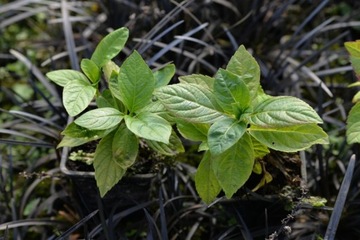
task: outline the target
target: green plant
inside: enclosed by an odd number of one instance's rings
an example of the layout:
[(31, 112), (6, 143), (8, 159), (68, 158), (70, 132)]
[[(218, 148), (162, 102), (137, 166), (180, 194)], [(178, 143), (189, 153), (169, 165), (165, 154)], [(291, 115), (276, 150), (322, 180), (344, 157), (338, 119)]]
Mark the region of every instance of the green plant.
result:
[[(349, 144), (360, 143), (360, 101), (359, 103), (360, 97), (360, 91), (353, 96), (353, 101), (355, 104), (351, 109), (348, 115), (347, 124), (347, 128), (346, 132), (347, 140)], [(360, 79), (360, 40), (352, 42), (345, 42), (345, 46), (350, 55), (350, 60), (358, 80)], [(350, 87), (355, 87), (360, 86), (360, 82), (358, 81), (350, 85)]]
[[(269, 148), (286, 152), (292, 152), (305, 149), (314, 144), (327, 144), (327, 135), (317, 124), (322, 123), (321, 119), (311, 107), (300, 99), (285, 96), (273, 97), (265, 94), (260, 85), (260, 69), (254, 58), (241, 46), (231, 59), (225, 69), (220, 69), (214, 77), (195, 74), (181, 77), (179, 84), (167, 85), (175, 72), (175, 65), (168, 65), (153, 73), (136, 50), (119, 67), (112, 60), (124, 46), (128, 37), (128, 29), (120, 28), (106, 36), (98, 45), (90, 59), (82, 59), (81, 64), (82, 72), (66, 69), (49, 72), (46, 77), (63, 87), (63, 105), (71, 117), (83, 113), (95, 96), (97, 108), (86, 112), (77, 118), (63, 131), (64, 137), (58, 146), (78, 146), (90, 141), (101, 139), (96, 149), (94, 160), (95, 177), (102, 197), (120, 180), (128, 168), (133, 165), (138, 154), (140, 139), (144, 139), (149, 146), (162, 154), (173, 155), (184, 150), (180, 140), (173, 130), (171, 124), (175, 123), (182, 136), (191, 140), (202, 142), (198, 150), (206, 151), (200, 164), (195, 178), (197, 190), (205, 202), (211, 202), (222, 189), (229, 199), (248, 179), (253, 169), (261, 173), (261, 166), (254, 160), (268, 154)], [(101, 73), (105, 78), (109, 89), (100, 92)]]
[(305, 149), (314, 144), (328, 144), (328, 136), (317, 124), (322, 123), (321, 119), (317, 114), (308, 104), (297, 98), (288, 96), (273, 97), (265, 94), (260, 85), (260, 69), (256, 61), (246, 50), (244, 46), (240, 46), (227, 65), (226, 69), (219, 69), (214, 78), (201, 75), (193, 75), (180, 77), (180, 83), (163, 87), (156, 90), (155, 94), (164, 105), (166, 109), (179, 119), (177, 126), (182, 136), (195, 141), (202, 141), (199, 150), (205, 150), (204, 156), (199, 166), (195, 177), (195, 181), (198, 193), (205, 202), (210, 202), (223, 190), (229, 199), (249, 178), (254, 168), (261, 172), (261, 166), (254, 159), (262, 157), (269, 152), (268, 148), (286, 152), (293, 152)]

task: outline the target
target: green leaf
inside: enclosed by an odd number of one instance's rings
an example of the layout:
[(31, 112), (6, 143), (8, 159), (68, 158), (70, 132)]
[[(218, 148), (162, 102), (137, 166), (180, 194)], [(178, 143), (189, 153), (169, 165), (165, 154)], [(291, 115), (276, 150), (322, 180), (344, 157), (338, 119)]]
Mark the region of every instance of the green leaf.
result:
[(168, 156), (174, 156), (185, 151), (181, 141), (174, 131), (173, 130), (170, 136), (169, 143), (170, 144), (166, 144), (164, 143), (151, 140), (146, 140), (146, 142), (148, 145), (150, 147), (154, 150), (161, 154)]
[(243, 122), (238, 122), (238, 120), (230, 118), (225, 118), (221, 120), (214, 123), (210, 128), (208, 134), (208, 144), (210, 151), (213, 156), (218, 155), (222, 153), (231, 147), (238, 142), (241, 137), (242, 137), (246, 130), (246, 124)]
[(70, 116), (75, 116), (82, 112), (90, 103), (94, 97), (96, 90), (89, 82), (84, 82), (81, 80), (75, 80), (66, 84), (63, 90), (63, 103), (66, 110)]
[[(67, 126), (61, 134), (67, 136), (74, 138), (80, 138), (94, 140), (101, 138), (110, 132), (108, 131), (110, 130), (91, 130), (80, 126), (72, 122)], [(111, 132), (114, 129), (110, 129)]]
[(93, 83), (97, 83), (100, 79), (100, 70), (98, 66), (91, 60), (89, 59), (82, 59), (81, 64), (81, 68), (82, 70), (85, 74), (91, 81)]
[(91, 60), (100, 68), (104, 66), (108, 61), (112, 59), (117, 55), (118, 55), (123, 48), (128, 38), (129, 34), (129, 33), (128, 29), (124, 28), (120, 28), (112, 32), (107, 35), (100, 41), (91, 57)]
[(74, 80), (78, 80), (83, 82), (85, 83), (89, 83), (89, 81), (86, 76), (82, 73), (78, 71), (68, 69), (65, 69), (61, 70), (57, 70), (49, 72), (46, 75), (50, 80), (54, 82), (58, 85), (62, 87), (65, 87), (65, 85)]
[(236, 191), (245, 184), (251, 175), (254, 163), (254, 155), (252, 143), (250, 136), (246, 133), (237, 143), (227, 150), (221, 154), (216, 157), (212, 156), (212, 164), (213, 170), (215, 174), (220, 185), (225, 193), (227, 198), (231, 198)]
[(155, 94), (164, 105), (173, 115), (182, 119), (190, 122), (205, 123), (211, 123), (216, 121), (222, 118), (223, 114), (219, 111), (219, 107), (212, 93), (208, 89), (196, 84), (177, 84), (163, 87), (155, 91)]
[(242, 44), (232, 57), (227, 65), (226, 69), (234, 74), (242, 77), (248, 88), (250, 93), (251, 99), (254, 99), (257, 94), (260, 87), (260, 68), (256, 61), (246, 49)]
[(162, 142), (168, 144), (172, 129), (170, 124), (165, 120), (155, 114), (143, 112), (134, 117), (127, 115), (125, 117), (125, 122), (130, 131), (131, 131), (138, 136), (146, 139), (151, 140)]
[(101, 95), (96, 98), (96, 103), (98, 107), (98, 108), (102, 108), (106, 107), (115, 108), (117, 107), (117, 105), (114, 98), (113, 98), (110, 90), (109, 89), (105, 89), (102, 93)]
[(193, 84), (200, 85), (209, 89), (213, 89), (213, 87), (215, 79), (211, 77), (205, 75), (197, 74), (193, 74), (191, 75), (183, 76), (179, 77), (179, 79), (180, 83), (187, 84)]
[(328, 144), (328, 137), (326, 133), (320, 127), (315, 124), (306, 124), (300, 125), (281, 127), (273, 128), (262, 127), (256, 126), (252, 126), (248, 129), (251, 135), (261, 143), (272, 149), (285, 152), (294, 152), (306, 149), (315, 144)]
[(155, 88), (160, 88), (158, 87), (166, 86), (171, 80), (175, 73), (175, 65), (173, 64), (169, 64), (164, 67), (158, 70), (153, 73), (155, 80)]
[(322, 119), (318, 115), (313, 108), (303, 101), (297, 98), (288, 96), (281, 96), (277, 97), (271, 97), (266, 99), (256, 106), (254, 107), (253, 112), (248, 119), (250, 124), (264, 127), (285, 126), (290, 126), (299, 124), (318, 123), (322, 123)]
[(111, 76), (114, 75), (115, 75), (117, 79), (117, 75), (119, 74), (120, 68), (116, 63), (110, 60), (104, 65), (102, 69), (106, 80), (109, 82)]
[(252, 141), (255, 157), (256, 159), (260, 159), (264, 157), (265, 156), (270, 153), (270, 152), (267, 146), (259, 142), (259, 141), (252, 137)]
[(124, 125), (126, 124), (121, 124), (114, 136), (114, 138), (112, 144), (112, 153), (113, 159), (121, 168), (126, 169), (133, 165), (137, 157), (139, 148), (139, 141), (137, 137)]
[(93, 139), (87, 138), (89, 139), (83, 138), (76, 138), (68, 136), (65, 135), (57, 146), (57, 148), (64, 147), (74, 147), (82, 145), (88, 142), (93, 141)]
[(159, 101), (153, 101), (146, 105), (145, 107), (138, 111), (138, 113), (147, 112), (153, 113), (163, 118), (169, 122), (175, 122), (176, 119), (168, 112), (163, 104)]
[(178, 121), (177, 126), (178, 129), (181, 135), (186, 138), (193, 141), (207, 141), (207, 135), (209, 128), (209, 124), (197, 123), (193, 123), (182, 121)]
[(225, 112), (233, 114), (234, 112), (234, 104), (241, 110), (243, 110), (250, 106), (250, 95), (249, 90), (246, 85), (244, 81), (242, 76), (235, 75), (228, 71), (221, 69), (217, 72), (215, 78), (214, 89), (214, 93), (219, 103), (225, 111)]
[(114, 108), (99, 108), (87, 112), (85, 113), (74, 121), (79, 126), (93, 130), (103, 130), (108, 129), (114, 127), (120, 123), (124, 116), (121, 112)]
[(151, 70), (147, 65), (138, 52), (134, 51), (125, 61), (122, 65), (120, 73), (119, 72), (118, 83), (121, 100), (131, 113), (135, 112), (139, 110), (148, 104), (151, 99), (153, 92), (155, 88), (155, 80)]
[(216, 197), (220, 192), (221, 188), (214, 173), (211, 165), (212, 163), (211, 158), (211, 154), (208, 152), (206, 152), (203, 157), (199, 165), (195, 175), (195, 183), (196, 189), (198, 193), (201, 198), (205, 203), (210, 204)]
[(358, 103), (353, 106), (348, 115), (347, 124), (346, 137), (347, 135), (347, 142), (350, 144), (356, 143), (360, 143), (360, 103)]
[(99, 143), (96, 149), (94, 157), (94, 164), (93, 164), (95, 171), (95, 177), (100, 193), (101, 197), (104, 197), (107, 192), (123, 177), (126, 171), (125, 169), (121, 167), (118, 163), (113, 160), (113, 154), (111, 150), (113, 142), (114, 134), (109, 134), (102, 139)]
[(345, 47), (349, 53), (351, 55), (355, 57), (359, 57), (360, 59), (360, 40), (355, 40), (357, 41), (345, 42)]

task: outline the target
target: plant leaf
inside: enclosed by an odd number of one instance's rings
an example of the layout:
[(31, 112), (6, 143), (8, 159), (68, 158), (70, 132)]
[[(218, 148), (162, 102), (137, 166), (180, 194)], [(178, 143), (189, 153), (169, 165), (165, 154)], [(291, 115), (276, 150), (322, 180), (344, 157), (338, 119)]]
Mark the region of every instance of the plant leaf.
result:
[(76, 124), (82, 127), (87, 128), (91, 130), (103, 130), (108, 129), (114, 127), (120, 123), (124, 116), (121, 112), (114, 108), (111, 108), (108, 107), (104, 108), (100, 108), (89, 111), (85, 113), (78, 118), (74, 121)]
[(111, 150), (112, 148), (114, 133), (113, 133), (104, 137), (99, 143), (96, 149), (94, 157), (94, 161), (93, 165), (95, 170), (95, 177), (100, 193), (101, 197), (104, 197), (107, 192), (122, 178), (126, 171), (124, 168), (120, 167), (120, 165), (113, 160), (113, 154)]
[(120, 68), (116, 63), (110, 60), (102, 67), (102, 70), (104, 74), (105, 79), (109, 82), (111, 76), (114, 75), (117, 77), (118, 73), (119, 75)]
[(220, 192), (221, 188), (217, 179), (213, 171), (211, 164), (212, 164), (210, 152), (206, 152), (203, 157), (197, 169), (195, 176), (195, 183), (196, 189), (199, 195), (204, 202), (208, 204), (212, 202)]
[(254, 99), (256, 96), (260, 87), (260, 68), (257, 62), (245, 48), (242, 44), (232, 57), (229, 62), (226, 68), (229, 71), (241, 77), (242, 77), (248, 88), (250, 93), (251, 99)]
[(117, 107), (117, 105), (114, 98), (113, 97), (110, 90), (109, 89), (105, 89), (102, 93), (101, 95), (96, 98), (96, 103), (98, 107), (98, 108), (102, 108), (106, 107), (115, 108)]
[(58, 85), (62, 87), (65, 87), (66, 84), (74, 80), (79, 80), (85, 83), (89, 83), (89, 81), (86, 76), (82, 73), (78, 71), (74, 70), (66, 69), (62, 69), (64, 70), (57, 70), (49, 72), (46, 75), (50, 80), (54, 82)]
[(90, 103), (94, 97), (96, 90), (89, 82), (85, 82), (81, 80), (74, 80), (66, 84), (63, 90), (63, 103), (66, 110), (70, 116), (75, 116), (82, 112)]
[(108, 61), (112, 59), (117, 55), (118, 55), (123, 48), (128, 38), (129, 34), (129, 30), (123, 27), (116, 30), (110, 33), (103, 38), (99, 43), (96, 48), (91, 57), (91, 60), (100, 68), (104, 66)]
[(250, 136), (246, 133), (237, 143), (227, 150), (221, 154), (216, 157), (212, 156), (212, 164), (213, 170), (221, 187), (224, 191), (227, 198), (231, 198), (234, 193), (241, 187), (242, 187), (249, 178), (252, 172), (253, 167), (254, 163), (254, 155), (252, 143)]
[(74, 147), (79, 146), (91, 141), (95, 140), (96, 139), (92, 139), (88, 138), (89, 139), (83, 138), (76, 138), (68, 136), (65, 135), (57, 146), (57, 148), (64, 147)]
[(253, 111), (248, 120), (251, 125), (255, 125), (264, 127), (285, 126), (290, 126), (299, 124), (318, 123), (322, 123), (322, 119), (318, 115), (313, 108), (303, 101), (297, 98), (289, 96), (280, 96), (278, 97), (271, 97), (266, 99), (256, 106), (254, 107)]
[(347, 131), (346, 129), (347, 142), (350, 144), (356, 143), (360, 143), (360, 103), (356, 103), (349, 112), (347, 122)]
[(100, 70), (99, 68), (92, 60), (88, 59), (82, 59), (81, 64), (81, 68), (82, 70), (88, 78), (89, 79), (90, 79), (92, 83), (97, 83), (100, 79)]
[(125, 122), (130, 131), (131, 131), (138, 136), (146, 139), (151, 140), (162, 142), (168, 144), (172, 129), (170, 124), (164, 119), (152, 113), (143, 112), (134, 117), (127, 115), (125, 117)]
[(197, 74), (193, 74), (191, 75), (183, 76), (179, 77), (179, 79), (180, 83), (187, 84), (195, 84), (200, 85), (209, 89), (213, 89), (215, 79), (211, 77), (205, 75)]
[(174, 131), (172, 131), (172, 132), (169, 139), (169, 144), (166, 144), (164, 143), (151, 140), (146, 140), (146, 142), (150, 148), (151, 147), (154, 150), (161, 154), (168, 156), (174, 156), (185, 151), (181, 141)]
[[(80, 126), (72, 122), (64, 129), (61, 134), (67, 136), (74, 138), (79, 138), (95, 140), (101, 138), (107, 134), (109, 133), (109, 130), (91, 130)], [(113, 130), (115, 129), (110, 129), (110, 132)]]
[(173, 64), (169, 64), (158, 70), (153, 73), (155, 80), (155, 88), (160, 88), (158, 87), (166, 86), (171, 80), (175, 73), (175, 65)]
[(244, 81), (242, 76), (236, 75), (226, 70), (220, 69), (217, 73), (215, 77), (214, 89), (214, 93), (219, 103), (225, 111), (225, 112), (229, 113), (234, 114), (234, 110), (233, 108), (234, 104), (242, 110), (243, 110), (250, 106), (250, 93)]
[(242, 137), (246, 130), (246, 124), (243, 122), (238, 122), (238, 120), (230, 118), (224, 118), (214, 123), (210, 128), (208, 134), (208, 144), (210, 151), (213, 156), (218, 155), (222, 153), (234, 145)]
[(139, 141), (137, 137), (124, 125), (126, 124), (121, 124), (115, 134), (114, 137), (112, 144), (112, 153), (113, 159), (121, 168), (126, 169), (133, 165), (137, 157), (138, 153), (139, 145)]
[(294, 152), (306, 149), (315, 144), (328, 144), (328, 137), (326, 133), (320, 127), (315, 124), (303, 124), (305, 125), (300, 125), (281, 127), (271, 128), (255, 126), (252, 126), (248, 129), (250, 134), (257, 140), (261, 143), (272, 149), (285, 152)]
[(211, 123), (216, 121), (223, 117), (223, 114), (219, 111), (219, 107), (212, 93), (208, 89), (196, 84), (177, 84), (163, 87), (155, 91), (155, 94), (168, 110), (175, 116), (183, 119), (190, 122), (205, 123)]
[(150, 102), (153, 92), (155, 88), (155, 80), (152, 72), (138, 52), (134, 51), (125, 61), (122, 65), (118, 78), (118, 83), (120, 95), (121, 100), (131, 113), (135, 112), (139, 110), (145, 106)]
[(209, 124), (198, 123), (194, 123), (182, 121), (178, 121), (177, 126), (178, 129), (181, 135), (186, 138), (193, 141), (207, 141), (207, 135), (209, 128)]
[(252, 137), (252, 142), (254, 151), (255, 159), (260, 159), (264, 157), (265, 156), (270, 153), (270, 152), (267, 146), (259, 142), (259, 141)]

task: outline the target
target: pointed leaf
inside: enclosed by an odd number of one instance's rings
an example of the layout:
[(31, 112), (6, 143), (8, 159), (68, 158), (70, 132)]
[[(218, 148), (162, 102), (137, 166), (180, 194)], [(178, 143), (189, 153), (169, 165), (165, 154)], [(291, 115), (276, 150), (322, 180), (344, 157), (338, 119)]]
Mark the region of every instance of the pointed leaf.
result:
[(346, 129), (347, 142), (350, 144), (356, 143), (360, 143), (360, 103), (356, 103), (352, 108), (349, 113), (347, 121), (347, 131)]
[(211, 166), (211, 156), (210, 152), (206, 152), (203, 157), (203, 158), (200, 163), (196, 172), (195, 179), (195, 183), (196, 189), (198, 193), (201, 198), (205, 203), (210, 204), (216, 197), (220, 192), (221, 188)]
[(161, 154), (168, 156), (174, 156), (185, 151), (181, 141), (174, 131), (172, 131), (169, 141), (169, 145), (164, 143), (151, 140), (146, 140), (146, 142), (148, 145), (150, 147), (154, 150)]
[(78, 71), (68, 69), (64, 69), (62, 70), (57, 70), (49, 72), (46, 75), (50, 80), (54, 82), (58, 85), (62, 87), (65, 87), (66, 84), (74, 80), (79, 80), (85, 83), (89, 83), (89, 81), (86, 76), (82, 73)]
[(93, 165), (95, 170), (95, 177), (100, 193), (101, 197), (104, 197), (107, 192), (122, 178), (126, 171), (125, 169), (121, 167), (118, 163), (113, 160), (113, 154), (111, 150), (112, 148), (114, 133), (108, 135), (101, 140), (98, 145), (95, 152), (94, 161)]
[(227, 150), (221, 154), (216, 157), (212, 156), (213, 169), (219, 183), (225, 193), (227, 198), (231, 198), (234, 193), (241, 187), (242, 187), (249, 178), (252, 172), (253, 167), (254, 163), (254, 155), (252, 143), (250, 136), (246, 133), (237, 143)]
[(209, 124), (197, 123), (192, 123), (183, 121), (179, 121), (177, 124), (177, 127), (182, 136), (190, 140), (195, 141), (207, 141), (207, 136), (209, 128)]
[(102, 67), (103, 74), (104, 73), (105, 78), (109, 83), (110, 78), (113, 74), (117, 76), (119, 74), (120, 68), (116, 63), (110, 60)]
[(271, 97), (266, 99), (256, 106), (254, 107), (253, 112), (248, 119), (250, 124), (264, 127), (281, 126), (290, 126), (298, 124), (318, 123), (322, 123), (322, 119), (321, 119), (313, 108), (303, 101), (297, 98), (288, 96), (281, 96), (277, 97)]
[(91, 86), (89, 82), (86, 83), (81, 80), (75, 80), (66, 84), (63, 90), (63, 103), (66, 110), (70, 116), (75, 116), (82, 112), (90, 103), (94, 97), (96, 90), (93, 86)]
[(126, 124), (121, 124), (114, 136), (114, 138), (112, 144), (112, 153), (113, 159), (121, 168), (126, 169), (133, 165), (136, 159), (138, 154), (139, 144), (138, 138), (124, 125)]
[(217, 103), (213, 95), (209, 90), (205, 88), (200, 85), (192, 84), (177, 84), (175, 85), (171, 85), (164, 87), (158, 89), (155, 94), (168, 110), (175, 116), (183, 119), (190, 122), (205, 123), (211, 123), (220, 119), (223, 115), (218, 109), (220, 108)]
[(93, 130), (103, 130), (108, 129), (114, 127), (120, 123), (124, 116), (121, 112), (114, 108), (99, 108), (87, 112), (82, 115), (74, 121), (79, 126)]
[(173, 64), (169, 64), (164, 67), (158, 70), (153, 73), (155, 80), (155, 88), (160, 88), (158, 87), (166, 86), (171, 80), (175, 73), (175, 65)]
[(283, 127), (271, 128), (264, 127), (252, 126), (248, 129), (251, 135), (261, 143), (272, 149), (285, 152), (294, 152), (306, 149), (315, 144), (328, 144), (328, 136), (320, 127), (315, 124), (307, 124), (303, 125), (299, 125)]
[(108, 61), (112, 59), (117, 55), (118, 55), (123, 48), (128, 38), (129, 34), (129, 33), (128, 29), (124, 28), (120, 28), (112, 32), (107, 35), (100, 41), (91, 57), (91, 60), (100, 68), (104, 66)]
[(88, 142), (93, 141), (93, 139), (77, 138), (72, 137), (68, 136), (65, 135), (57, 146), (57, 148), (64, 147), (74, 147), (82, 145)]
[(98, 108), (102, 108), (106, 107), (115, 108), (117, 107), (117, 105), (114, 98), (113, 98), (111, 93), (109, 89), (107, 89), (103, 91), (101, 95), (96, 98), (96, 103), (98, 107)]
[(91, 60), (89, 59), (82, 59), (81, 64), (81, 68), (82, 70), (85, 74), (91, 81), (93, 83), (97, 83), (100, 79), (100, 70), (98, 66)]
[(225, 118), (221, 120), (214, 123), (210, 128), (208, 134), (208, 143), (210, 151), (213, 156), (218, 155), (222, 153), (231, 147), (238, 142), (241, 137), (242, 137), (246, 130), (246, 124), (243, 122), (238, 123), (238, 120), (230, 118)]
[(205, 75), (195, 74), (191, 74), (193, 75), (188, 75), (179, 77), (179, 79), (180, 83), (187, 84), (193, 84), (200, 85), (209, 89), (213, 89), (215, 79), (211, 77)]
[(122, 66), (118, 78), (118, 83), (120, 95), (121, 100), (131, 113), (135, 112), (139, 110), (148, 104), (151, 99), (153, 92), (155, 88), (155, 80), (152, 72), (140, 55), (135, 50), (125, 61)]
[(254, 152), (255, 157), (256, 159), (260, 159), (264, 157), (265, 156), (270, 153), (270, 151), (267, 146), (259, 142), (259, 141), (252, 137), (252, 141)]
[(147, 139), (162, 142), (168, 144), (172, 129), (170, 124), (165, 120), (155, 114), (143, 112), (134, 117), (127, 115), (125, 117), (125, 121), (126, 125), (129, 129), (131, 131), (138, 136)]
[(101, 138), (111, 132), (114, 129), (104, 130), (91, 130), (80, 126), (72, 122), (67, 126), (61, 134), (67, 136), (75, 138), (79, 138), (95, 140)]

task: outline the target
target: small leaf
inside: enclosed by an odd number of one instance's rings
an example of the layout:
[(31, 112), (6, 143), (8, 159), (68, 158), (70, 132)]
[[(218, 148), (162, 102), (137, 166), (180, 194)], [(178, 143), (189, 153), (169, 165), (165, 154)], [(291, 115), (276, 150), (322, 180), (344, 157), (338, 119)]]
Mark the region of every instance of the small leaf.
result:
[(95, 152), (94, 159), (95, 178), (100, 192), (101, 197), (104, 197), (107, 192), (123, 177), (126, 171), (125, 169), (121, 167), (118, 163), (113, 160), (113, 154), (111, 150), (112, 148), (114, 133), (108, 135), (101, 140), (98, 145)]
[(93, 139), (78, 138), (74, 138), (69, 136), (64, 136), (60, 142), (57, 146), (57, 148), (64, 147), (74, 147), (82, 145), (88, 142), (93, 141)]
[(79, 126), (93, 130), (103, 130), (108, 129), (114, 127), (120, 123), (124, 116), (121, 112), (114, 108), (99, 108), (87, 112), (85, 113), (74, 121)]
[(195, 179), (195, 183), (196, 189), (198, 193), (201, 198), (205, 203), (210, 204), (216, 197), (220, 192), (221, 188), (217, 180), (212, 168), (211, 163), (211, 154), (208, 152), (206, 152), (203, 157), (203, 158), (200, 163), (196, 172)]
[(91, 60), (100, 68), (104, 66), (108, 61), (112, 59), (117, 55), (118, 55), (123, 48), (128, 38), (129, 34), (129, 33), (128, 29), (124, 28), (120, 28), (112, 32), (107, 35), (100, 41), (91, 57)]
[(66, 110), (70, 116), (75, 116), (82, 112), (90, 103), (94, 97), (96, 90), (93, 86), (91, 86), (89, 82), (86, 83), (81, 80), (75, 80), (68, 83), (67, 83), (63, 90), (63, 103)]
[(223, 114), (219, 111), (219, 107), (213, 95), (209, 90), (205, 88), (200, 85), (192, 84), (178, 84), (174, 85), (171, 85), (160, 88), (154, 93), (164, 105), (173, 115), (182, 119), (190, 122), (205, 123), (211, 123), (216, 121), (222, 118)]
[(116, 75), (116, 78), (119, 73), (120, 69), (120, 68), (116, 63), (110, 60), (102, 67), (103, 74), (104, 73), (105, 78), (109, 83), (110, 78), (112, 75)]
[(101, 138), (109, 133), (109, 130), (111, 131), (114, 129), (105, 130), (90, 130), (86, 128), (80, 126), (72, 122), (67, 126), (61, 134), (74, 138), (80, 138), (94, 140)]
[(81, 68), (82, 70), (85, 74), (91, 81), (93, 83), (97, 83), (100, 79), (100, 70), (98, 67), (92, 60), (88, 59), (82, 59), (81, 64)]
[(207, 141), (207, 135), (209, 128), (209, 124), (197, 123), (193, 123), (182, 121), (178, 121), (177, 126), (178, 129), (182, 136), (190, 140), (195, 141)]
[(107, 89), (103, 91), (101, 95), (96, 98), (96, 103), (99, 109), (100, 108), (106, 108), (104, 107), (116, 108), (117, 106), (117, 105), (114, 98), (113, 98), (111, 93), (109, 89)]
[(254, 163), (254, 155), (252, 143), (250, 136), (246, 133), (237, 143), (227, 150), (221, 154), (216, 157), (212, 156), (213, 169), (219, 183), (225, 193), (227, 198), (231, 198), (236, 191), (245, 184), (245, 183), (249, 178), (252, 172)]
[(228, 71), (221, 69), (217, 72), (215, 78), (214, 89), (214, 93), (219, 103), (226, 112), (232, 114), (234, 113), (234, 104), (241, 110), (243, 110), (250, 106), (250, 93), (244, 81), (242, 76), (235, 75)]
[(248, 120), (251, 125), (255, 125), (264, 127), (283, 126), (290, 126), (298, 124), (318, 123), (322, 123), (322, 119), (321, 119), (313, 108), (303, 101), (297, 98), (288, 96), (280, 96), (278, 97), (271, 97), (266, 99), (256, 106), (254, 107), (253, 111)]
[(348, 115), (347, 124), (346, 137), (347, 135), (347, 142), (350, 144), (356, 143), (360, 143), (360, 103), (358, 103), (353, 106)]
[(211, 77), (205, 75), (195, 74), (191, 74), (193, 75), (188, 75), (179, 77), (179, 79), (180, 83), (187, 84), (193, 84), (200, 85), (209, 89), (213, 89), (215, 79)]
[(173, 64), (169, 64), (164, 67), (158, 70), (153, 73), (155, 80), (155, 88), (160, 88), (158, 87), (166, 86), (171, 80), (175, 73), (175, 65)]
[(320, 127), (315, 124), (306, 124), (304, 125), (299, 125), (282, 127), (272, 128), (253, 126), (248, 129), (250, 134), (257, 140), (261, 143), (272, 149), (285, 152), (294, 152), (306, 149), (315, 144), (328, 144), (328, 137), (326, 133)]
[(359, 57), (360, 59), (360, 40), (355, 40), (357, 41), (345, 42), (345, 44), (344, 44), (346, 49), (349, 53), (351, 55), (355, 57)]
[(118, 77), (118, 85), (120, 93), (120, 99), (128, 109), (132, 113), (136, 112), (147, 105), (151, 99), (153, 92), (155, 88), (155, 80), (151, 70), (147, 65), (138, 52), (134, 51), (125, 61), (121, 66), (121, 70)]
[(222, 153), (234, 145), (242, 137), (246, 130), (246, 125), (243, 121), (239, 123), (236, 119), (229, 118), (225, 118), (221, 120), (214, 123), (210, 128), (208, 134), (208, 143), (210, 151), (213, 156), (218, 155)]
[(112, 144), (112, 153), (113, 159), (121, 168), (126, 169), (133, 165), (136, 159), (138, 154), (139, 144), (138, 138), (128, 129), (126, 128), (125, 124), (121, 124), (114, 136), (114, 138)]
[(125, 117), (125, 121), (126, 125), (129, 129), (131, 131), (138, 136), (146, 139), (151, 140), (162, 142), (168, 144), (172, 129), (170, 124), (162, 118), (154, 114), (150, 113), (143, 112), (134, 117), (127, 115)]
[[(261, 89), (260, 84), (260, 68), (257, 62), (245, 48), (242, 44), (232, 57), (229, 62), (225, 69), (241, 77), (242, 76), (245, 83), (248, 88), (250, 93), (251, 99), (254, 99), (258, 92), (259, 88)], [(246, 75), (252, 77), (245, 77)]]
[(260, 159), (264, 157), (265, 156), (270, 153), (270, 152), (267, 146), (259, 142), (259, 141), (252, 137), (252, 141), (255, 157), (256, 159)]
[(146, 142), (148, 145), (150, 147), (154, 150), (161, 154), (168, 156), (174, 156), (185, 151), (181, 141), (174, 131), (172, 131), (169, 141), (169, 145), (164, 143), (151, 140), (146, 140)]
[(78, 71), (68, 69), (65, 69), (61, 70), (57, 70), (49, 72), (46, 75), (50, 80), (54, 82), (58, 85), (62, 87), (65, 87), (65, 85), (74, 80), (78, 80), (83, 82), (85, 83), (89, 83), (89, 81), (86, 76), (82, 73)]

